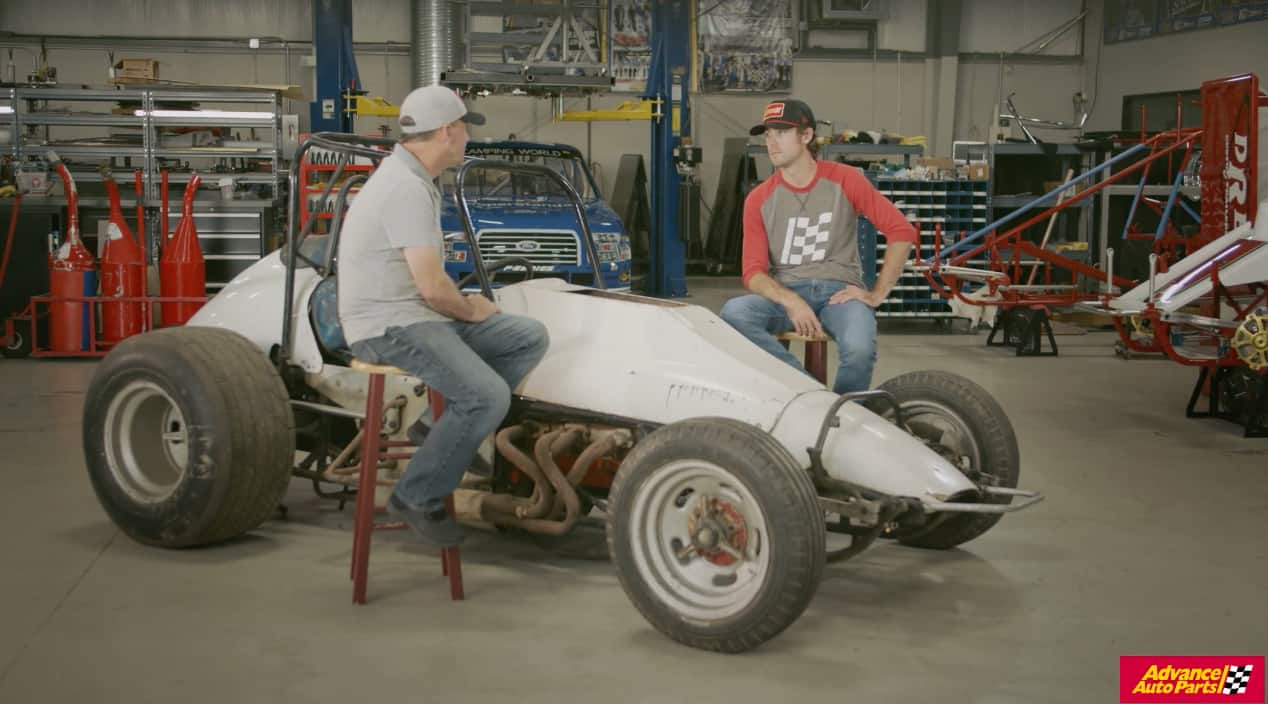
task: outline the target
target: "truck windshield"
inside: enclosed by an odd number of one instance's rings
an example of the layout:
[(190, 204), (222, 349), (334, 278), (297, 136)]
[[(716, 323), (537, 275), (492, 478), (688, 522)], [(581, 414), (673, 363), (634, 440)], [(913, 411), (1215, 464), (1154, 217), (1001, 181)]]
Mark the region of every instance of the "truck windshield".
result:
[[(522, 164), (533, 164), (547, 167), (559, 174), (575, 189), (584, 202), (599, 198), (582, 159), (574, 152), (547, 147), (489, 147), (482, 145), (468, 145), (467, 158), (480, 158)], [(544, 176), (508, 172), (500, 169), (476, 169), (468, 175), (467, 189), (470, 196), (479, 198), (504, 197), (519, 200), (537, 200), (563, 198), (565, 194), (555, 181)], [(452, 193), (455, 186), (456, 169), (451, 169), (442, 176), (441, 186), (446, 193)]]

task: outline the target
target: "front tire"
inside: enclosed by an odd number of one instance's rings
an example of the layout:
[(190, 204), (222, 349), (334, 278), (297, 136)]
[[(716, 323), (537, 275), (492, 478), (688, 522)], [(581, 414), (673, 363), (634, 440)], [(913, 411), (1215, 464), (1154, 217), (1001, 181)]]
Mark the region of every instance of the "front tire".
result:
[(87, 391), (83, 421), (83, 443), (89, 476), (100, 503), (115, 524), (139, 543), (177, 549), (229, 540), (257, 527), (273, 514), (289, 482), (295, 440), (292, 414), (284, 384), (263, 353), (244, 337), (224, 329), (181, 327), (154, 331), (123, 340), (99, 365)]
[[(1018, 484), (1020, 463), (1017, 441), (1009, 419), (995, 399), (979, 385), (964, 377), (943, 371), (921, 371), (901, 375), (885, 382), (879, 388), (894, 395), (902, 408), (908, 429), (955, 465), (976, 483), (1016, 488)], [(896, 535), (901, 544), (928, 549), (949, 549), (979, 537), (1001, 520), (1001, 514), (961, 513), (931, 518), (927, 527)], [(893, 411), (884, 404), (872, 401), (867, 405), (875, 412), (892, 419)], [(1010, 496), (989, 496), (983, 500), (1004, 504), (1012, 502)]]
[(809, 475), (772, 436), (746, 423), (724, 418), (700, 418), (663, 426), (637, 445), (621, 465), (610, 491), (608, 548), (626, 594), (649, 622), (669, 638), (696, 648), (729, 653), (747, 651), (776, 636), (797, 619), (813, 597), (822, 573), (825, 554), (824, 517)]

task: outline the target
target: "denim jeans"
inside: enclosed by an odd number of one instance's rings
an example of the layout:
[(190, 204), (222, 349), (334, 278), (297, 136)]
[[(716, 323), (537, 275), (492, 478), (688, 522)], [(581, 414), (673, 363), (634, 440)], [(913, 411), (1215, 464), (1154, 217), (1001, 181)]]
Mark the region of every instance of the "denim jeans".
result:
[(452, 321), (431, 321), (387, 328), (383, 336), (353, 343), (350, 347), (357, 358), (373, 363), (398, 366), (445, 396), (445, 410), (409, 463), (395, 491), (399, 499), (412, 508), (434, 511), (443, 508), (444, 499), (456, 488), (483, 440), (497, 429), (509, 410), (511, 393), (544, 356), (549, 344), (546, 328), (540, 322), (527, 317), (498, 313), (479, 323)]
[[(843, 282), (826, 280), (809, 280), (784, 284), (806, 302), (819, 318), (825, 331), (838, 345), (839, 364), (833, 388), (836, 393), (869, 390), (877, 352), (875, 312), (869, 305), (856, 299), (837, 304), (828, 304), (830, 296), (846, 287)], [(755, 293), (731, 299), (725, 303), (720, 312), (722, 318), (755, 344), (795, 368), (805, 371), (803, 364), (777, 341), (776, 336), (795, 329), (783, 306)]]

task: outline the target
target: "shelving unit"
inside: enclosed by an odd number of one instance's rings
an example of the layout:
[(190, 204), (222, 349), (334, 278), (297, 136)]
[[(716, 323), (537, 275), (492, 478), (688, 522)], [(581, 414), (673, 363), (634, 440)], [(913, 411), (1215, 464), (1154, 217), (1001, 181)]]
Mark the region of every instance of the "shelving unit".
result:
[(16, 131), (14, 127), (16, 123), (16, 88), (12, 87), (0, 88), (0, 142), (1, 152), (10, 157), (15, 157), (17, 148), (15, 140)]
[[(8, 151), (18, 164), (41, 163), (50, 148), (66, 161), (77, 182), (90, 183), (102, 180), (95, 167), (109, 159), (117, 170), (140, 168), (144, 177), (146, 201), (155, 201), (159, 196), (158, 175), (166, 166), (171, 183), (185, 183), (196, 169), (205, 180), (231, 175), (237, 182), (270, 186), (269, 203), (277, 199), (285, 175), (282, 166), (281, 96), (277, 91), (244, 89), (207, 91), (150, 87), (130, 89), (83, 89), (19, 87), (6, 89), (5, 101), (12, 111), (0, 115), (0, 123), (8, 127)], [(243, 128), (264, 133), (258, 138), (221, 140), (219, 144), (203, 146), (172, 145), (171, 129), (199, 127), (221, 129)], [(224, 160), (237, 160), (250, 168), (224, 170)], [(169, 108), (197, 103), (197, 110)], [(115, 103), (107, 112), (101, 106)], [(104, 136), (99, 128), (110, 130)]]
[[(943, 247), (953, 243), (960, 232), (967, 232), (986, 224), (990, 206), (989, 181), (945, 180), (926, 181), (879, 178), (869, 176), (881, 194), (893, 202), (919, 230), (919, 255), (924, 260), (934, 256), (938, 224), (942, 226)], [(953, 316), (948, 302), (932, 290), (922, 273), (904, 272), (886, 300), (877, 311), (877, 317), (894, 318), (947, 318)], [(859, 246), (867, 285), (872, 286), (881, 268), (887, 244), (882, 242), (873, 224), (864, 217), (859, 218)], [(984, 261), (972, 265), (985, 265)]]
[[(165, 206), (169, 213), (169, 229), (176, 228), (184, 187), (196, 171), (209, 191), (196, 198), (194, 216), (207, 266), (207, 290), (212, 293), (265, 254), (275, 210), (281, 204), (286, 176), (283, 161), (280, 93), (271, 90), (251, 89), (204, 90), (161, 87), (90, 89), (47, 87), (11, 87), (0, 90), (0, 133), (4, 150), (21, 168), (47, 170), (47, 151), (53, 150), (65, 161), (80, 189), (81, 218), (86, 225), (109, 206), (98, 185), (102, 180), (97, 166), (108, 162), (119, 182), (125, 214), (130, 217), (136, 204), (131, 174), (139, 169), (143, 177), (142, 197), (146, 212), (146, 228), (152, 256), (157, 254), (158, 215)], [(223, 176), (250, 187), (248, 197), (222, 198), (215, 186)], [(221, 131), (214, 141), (204, 143), (184, 134), (198, 127)], [(160, 182), (163, 171), (168, 173), (169, 191), (167, 204), (162, 203)], [(65, 199), (59, 195), (37, 200), (60, 203)], [(91, 240), (94, 234), (88, 226), (83, 234)]]
[[(1072, 170), (1075, 177), (1085, 172), (1088, 165), (1088, 152), (1074, 144), (1037, 144), (1000, 142), (987, 147), (991, 178), (989, 223), (1029, 204), (1050, 190), (1045, 184), (1053, 182), (1064, 182), (1066, 169)], [(1087, 241), (1092, 230), (1091, 198), (1072, 205), (1075, 218), (1066, 213), (1059, 220), (1053, 235), (1053, 242), (1072, 241)], [(1046, 221), (1027, 229), (1027, 238), (1033, 234), (1035, 243), (1039, 242), (1046, 228)], [(1055, 204), (1051, 202), (1029, 208), (1036, 213)]]

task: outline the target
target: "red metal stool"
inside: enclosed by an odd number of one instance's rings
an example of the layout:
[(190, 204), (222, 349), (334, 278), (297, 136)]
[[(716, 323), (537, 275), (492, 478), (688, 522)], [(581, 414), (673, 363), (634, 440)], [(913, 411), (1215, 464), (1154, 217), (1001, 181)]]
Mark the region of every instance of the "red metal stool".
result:
[[(361, 460), (354, 523), (354, 539), (351, 564), (351, 577), (354, 583), (353, 601), (357, 604), (365, 604), (368, 579), (368, 567), (372, 532), (375, 526), (373, 519), (377, 481), (377, 466), (382, 448), (415, 447), (411, 441), (383, 441), (378, 431), (382, 423), (385, 381), (386, 375), (412, 376), (397, 367), (371, 364), (353, 359), (350, 368), (370, 375), (362, 437)], [(459, 547), (441, 549), (442, 575), (449, 577), (451, 600), (463, 600), (464, 596)], [(440, 394), (428, 386), (428, 398), (434, 421), (443, 413), (444, 400)], [(446, 500), (446, 509), (453, 513), (452, 496)]]
[(815, 378), (823, 384), (827, 385), (827, 344), (830, 339), (827, 335), (804, 336), (794, 332), (781, 333), (777, 338), (787, 350), (791, 341), (801, 341), (805, 343), (805, 350), (804, 363), (807, 371)]

